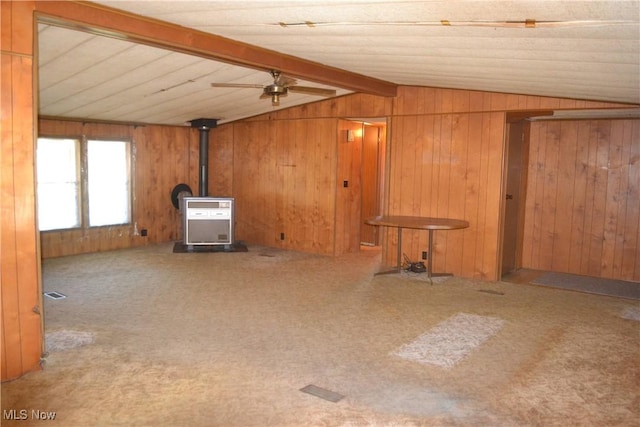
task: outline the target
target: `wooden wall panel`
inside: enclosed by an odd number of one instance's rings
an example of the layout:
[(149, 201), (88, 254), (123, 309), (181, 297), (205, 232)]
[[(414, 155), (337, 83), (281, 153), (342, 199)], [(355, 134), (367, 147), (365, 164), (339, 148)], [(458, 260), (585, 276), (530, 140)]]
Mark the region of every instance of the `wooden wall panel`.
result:
[[(295, 184), (297, 167), (295, 160), (295, 142), (297, 138), (295, 122), (287, 120), (274, 122), (277, 155), (276, 172), (277, 181), (276, 182), (280, 189), (293, 189)], [(294, 235), (292, 230), (295, 226), (295, 206), (291, 200), (291, 196), (283, 191), (276, 191), (274, 194), (276, 200), (275, 223), (275, 227), (271, 232), (273, 236), (272, 240), (277, 247), (286, 248), (293, 248), (293, 239), (287, 239), (287, 236), (293, 237)]]
[(640, 281), (640, 267), (638, 236), (640, 225), (640, 148), (640, 120), (594, 120), (590, 121), (547, 121), (533, 122), (531, 126), (529, 174), (529, 186), (526, 204), (523, 267), (528, 268), (626, 280)]
[[(333, 119), (324, 119), (321, 123), (309, 122), (309, 131), (313, 135), (312, 140), (314, 145), (315, 156), (312, 164), (316, 171), (316, 180), (308, 181), (308, 188), (313, 188), (313, 196), (309, 203), (313, 203), (311, 216), (314, 230), (312, 246), (312, 252), (326, 253), (324, 248), (328, 248), (335, 244), (337, 224), (335, 222), (335, 215), (339, 212), (339, 208), (336, 204), (336, 193), (334, 189), (336, 185), (336, 177), (335, 173), (339, 159), (336, 155), (336, 142), (337, 122)], [(334, 245), (333, 251), (328, 254), (339, 255)], [(352, 242), (358, 238), (351, 236)], [(353, 226), (358, 226), (360, 222), (356, 222)], [(356, 181), (359, 177), (359, 169), (358, 173)]]
[[(238, 219), (236, 234), (244, 239), (288, 248), (328, 254), (330, 245), (336, 253), (355, 244), (342, 244), (357, 239), (357, 227), (346, 227), (344, 200), (339, 199), (341, 181), (338, 176), (332, 176), (333, 190), (316, 192), (318, 188), (327, 188), (327, 174), (317, 174), (312, 165), (330, 160), (337, 163), (346, 153), (328, 155), (322, 148), (327, 141), (337, 139), (326, 133), (334, 129), (338, 113), (345, 117), (386, 115), (392, 117), (389, 174), (391, 185), (387, 197), (387, 212), (447, 217), (453, 211), (475, 216), (483, 228), (466, 230), (463, 234), (437, 233), (434, 257), (437, 269), (457, 269), (462, 262), (465, 276), (491, 279), (494, 269), (486, 267), (498, 256), (493, 234), (499, 232), (499, 210), (495, 209), (501, 187), (497, 185), (503, 149), (495, 144), (504, 131), (503, 116), (489, 117), (490, 111), (558, 106), (593, 108), (603, 103), (572, 102), (537, 97), (427, 88), (402, 88), (400, 97), (393, 99), (357, 94), (283, 110), (211, 129), (209, 155), (210, 171), (209, 195), (236, 196)], [(134, 204), (136, 219), (135, 227), (86, 232), (44, 233), (43, 238), (44, 256), (56, 256), (89, 251), (112, 249), (182, 238), (179, 213), (162, 201), (177, 183), (186, 182), (198, 193), (198, 132), (194, 129), (151, 126), (133, 128), (111, 125), (91, 125), (93, 135), (110, 136), (129, 133), (135, 136), (135, 183), (146, 193), (136, 193)], [(42, 131), (48, 134), (82, 134), (88, 125), (75, 122), (43, 122)], [(416, 260), (427, 245), (427, 233), (407, 233), (402, 250)], [(391, 233), (385, 246), (385, 260), (395, 257), (395, 233)], [(265, 210), (277, 212), (272, 215), (243, 218), (241, 212), (261, 212)], [(322, 206), (333, 206), (341, 215), (332, 219)], [(149, 229), (149, 238), (141, 239), (135, 232), (143, 228)], [(473, 193), (474, 197), (456, 198), (451, 195)], [(548, 152), (550, 162), (561, 156)], [(250, 180), (256, 173), (265, 180)], [(538, 178), (533, 172), (533, 191)], [(283, 191), (274, 191), (273, 182)], [(334, 193), (338, 199), (327, 200)], [(308, 215), (305, 223), (301, 211)], [(544, 221), (540, 214), (535, 221)]]
[[(175, 184), (184, 183), (190, 186), (196, 196), (198, 191), (198, 146), (199, 136), (196, 129), (181, 127), (157, 126), (137, 126), (54, 120), (39, 120), (39, 134), (45, 136), (101, 138), (120, 138), (132, 141), (132, 159), (133, 201), (132, 221), (130, 225), (41, 232), (42, 258), (118, 249), (160, 242), (173, 241), (182, 239), (181, 213), (173, 207), (170, 196)], [(146, 229), (148, 233), (147, 238), (140, 235), (141, 229)]]
[(620, 263), (620, 277), (637, 277), (640, 273), (640, 224), (633, 221), (633, 218), (640, 218), (640, 204), (638, 195), (640, 194), (640, 143), (640, 128), (635, 120), (632, 127), (630, 123), (625, 126), (623, 141), (623, 164), (627, 158), (630, 165), (628, 175), (624, 175), (621, 184), (621, 193), (624, 198), (624, 189), (626, 189), (626, 205), (621, 205), (620, 216), (625, 222), (618, 227), (618, 242), (622, 238), (623, 243), (622, 248), (618, 247), (616, 252), (621, 254)]
[[(460, 275), (494, 281), (498, 276), (503, 152), (504, 148), (505, 113), (515, 111), (558, 109), (587, 109), (624, 107), (619, 104), (473, 91), (429, 88), (401, 87), (396, 98), (367, 97), (361, 94), (346, 96), (251, 118), (246, 121), (290, 121), (306, 118), (333, 117), (337, 118), (386, 116), (391, 118), (388, 158), (386, 213), (411, 215), (448, 216), (465, 218), (473, 225), (462, 232), (436, 232), (434, 262), (438, 270), (451, 270)], [(427, 233), (406, 231), (402, 251), (416, 261), (427, 246)], [(397, 244), (395, 230), (382, 230), (385, 263), (394, 264)], [(562, 164), (569, 146), (532, 156), (531, 161), (543, 164), (547, 161)], [(531, 172), (531, 191), (538, 191), (544, 198), (544, 188), (536, 184), (559, 178)], [(534, 224), (526, 224), (530, 228), (549, 220), (550, 211), (543, 212), (541, 206), (527, 206), (540, 211)], [(293, 240), (279, 245), (288, 248), (305, 250), (305, 241)], [(282, 177), (285, 188), (296, 188), (286, 180), (294, 181), (292, 171)], [(292, 226), (298, 217), (293, 209), (287, 217)], [(347, 239), (342, 228), (336, 232), (337, 239)], [(530, 250), (540, 252), (540, 245), (536, 240)], [(572, 223), (572, 228), (564, 231), (576, 234), (576, 224)], [(548, 262), (561, 262), (545, 253)], [(287, 137), (295, 139), (297, 134), (293, 129)], [(538, 235), (537, 239), (549, 241), (550, 237)], [(280, 218), (282, 230), (288, 222)], [(546, 192), (547, 200), (554, 195)], [(575, 258), (575, 251), (571, 250), (571, 257)]]
[(260, 242), (270, 246), (274, 241), (274, 226), (271, 216), (276, 213), (275, 205), (276, 201), (265, 189), (268, 185), (276, 185), (273, 178), (276, 173), (276, 160), (277, 152), (275, 148), (274, 129), (271, 123), (267, 123), (266, 129), (261, 122), (246, 122), (233, 127), (235, 141), (233, 153), (234, 157), (233, 164), (243, 166), (234, 169), (233, 184), (234, 190), (233, 195), (236, 199), (235, 212), (235, 238), (249, 242)]
[(288, 248), (323, 254), (334, 254), (335, 173), (336, 167), (335, 139), (336, 129), (335, 120), (294, 120), (247, 121), (233, 125), (234, 142), (233, 155), (233, 195), (236, 199), (236, 238), (255, 244)]
[(35, 114), (32, 102), (34, 98), (33, 61), (33, 2), (3, 2), (0, 5), (2, 51), (0, 55), (1, 122), (0, 195), (0, 278), (1, 282), (0, 299), (0, 378), (3, 382), (40, 368), (43, 332), (41, 315), (42, 309), (41, 283), (39, 263), (39, 242), (36, 229), (34, 163), (35, 154), (34, 143)]
[[(233, 143), (234, 139), (233, 126), (224, 126), (226, 127), (211, 129), (210, 134), (209, 159), (209, 194), (213, 197), (230, 197), (233, 193), (233, 151), (234, 147)], [(190, 181), (198, 181), (199, 153), (196, 147), (190, 146), (196, 150), (191, 152), (190, 157), (191, 163), (188, 168), (191, 172)]]
[[(499, 210), (504, 117), (503, 113), (478, 113), (474, 114), (450, 114), (394, 117), (392, 124), (389, 214), (448, 217), (469, 220), (470, 228), (463, 230), (435, 232), (433, 262), (435, 270), (452, 272), (458, 275), (492, 280), (496, 275), (497, 241)], [(407, 229), (403, 234), (403, 252), (412, 260), (418, 260), (421, 252), (428, 250), (428, 232)], [(396, 240), (394, 230), (386, 233), (389, 248), (386, 252), (385, 262), (391, 265), (395, 262)], [(446, 108), (451, 109), (451, 101), (445, 101)]]

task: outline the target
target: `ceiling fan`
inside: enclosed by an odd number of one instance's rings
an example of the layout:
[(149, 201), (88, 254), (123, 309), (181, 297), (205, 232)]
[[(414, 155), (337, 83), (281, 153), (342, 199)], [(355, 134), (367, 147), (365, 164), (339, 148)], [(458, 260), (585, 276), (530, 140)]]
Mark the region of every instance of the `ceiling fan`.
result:
[(289, 91), (327, 97), (336, 96), (336, 91), (329, 89), (302, 86), (298, 86), (295, 79), (283, 76), (280, 71), (275, 70), (271, 70), (270, 73), (273, 78), (273, 83), (265, 86), (256, 84), (213, 83), (211, 83), (211, 87), (224, 87), (247, 88), (261, 88), (263, 92), (259, 99), (271, 98), (272, 106), (279, 106), (281, 97), (287, 96)]

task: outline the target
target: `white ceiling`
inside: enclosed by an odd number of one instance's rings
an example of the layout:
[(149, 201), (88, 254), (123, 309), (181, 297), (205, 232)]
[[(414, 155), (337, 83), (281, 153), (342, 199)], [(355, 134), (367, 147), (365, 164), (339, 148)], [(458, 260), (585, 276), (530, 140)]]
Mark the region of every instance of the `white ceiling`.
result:
[[(96, 3), (239, 41), (399, 85), (409, 85), (456, 88), (640, 104), (640, 1), (569, 1), (547, 0), (498, 1), (489, 0), (461, 1), (290, 0), (281, 1), (100, 1)], [(268, 99), (259, 99), (260, 89), (212, 88), (209, 83), (235, 83), (270, 84), (273, 80), (266, 70), (258, 70), (47, 24), (39, 26), (39, 114), (49, 116), (180, 125), (199, 117), (218, 118), (221, 123), (275, 110)], [(320, 97), (289, 93), (278, 108), (316, 101)], [(337, 96), (350, 93), (350, 89), (298, 79), (298, 85), (337, 89)]]

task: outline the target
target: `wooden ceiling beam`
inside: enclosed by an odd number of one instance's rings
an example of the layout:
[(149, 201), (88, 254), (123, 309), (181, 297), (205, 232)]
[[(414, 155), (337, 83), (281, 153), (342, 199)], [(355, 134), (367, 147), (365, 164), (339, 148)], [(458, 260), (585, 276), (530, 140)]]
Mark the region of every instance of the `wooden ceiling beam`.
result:
[(84, 31), (103, 36), (115, 38), (195, 55), (209, 59), (268, 71), (274, 69), (291, 76), (353, 91), (383, 96), (396, 96), (398, 86), (392, 83), (295, 57), (208, 33), (137, 15), (89, 2), (71, 1), (36, 1), (35, 5), (37, 21), (44, 23)]

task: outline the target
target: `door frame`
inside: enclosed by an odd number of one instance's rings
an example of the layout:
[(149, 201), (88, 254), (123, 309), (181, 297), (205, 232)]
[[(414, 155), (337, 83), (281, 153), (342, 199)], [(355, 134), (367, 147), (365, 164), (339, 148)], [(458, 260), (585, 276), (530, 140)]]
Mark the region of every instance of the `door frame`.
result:
[[(376, 209), (379, 215), (384, 214), (385, 202), (387, 199), (387, 177), (388, 159), (389, 131), (390, 121), (388, 117), (384, 116), (380, 117), (354, 118), (346, 118), (345, 120), (361, 123), (363, 131), (362, 138), (364, 138), (364, 126), (378, 127), (379, 131), (378, 138), (377, 161), (376, 167), (377, 173), (375, 188), (376, 192)], [(382, 246), (382, 237), (378, 232), (377, 228), (374, 227), (374, 244), (371, 246)], [(363, 184), (361, 187), (360, 202), (362, 209), (362, 193), (365, 189)], [(361, 235), (361, 228), (365, 225), (361, 222), (358, 232), (359, 236)], [(361, 182), (364, 167), (361, 161)], [(363, 245), (361, 237), (360, 244)], [(364, 148), (361, 153), (364, 155)]]
[(504, 266), (504, 249), (506, 236), (505, 229), (507, 210), (507, 192), (509, 176), (509, 168), (513, 159), (510, 155), (511, 131), (512, 126), (517, 125), (522, 126), (521, 146), (520, 171), (518, 193), (517, 220), (515, 242), (515, 251), (514, 272), (523, 267), (523, 261), (522, 257), (524, 241), (524, 232), (528, 178), (528, 172), (530, 137), (530, 118), (541, 115), (551, 115), (554, 111), (524, 111), (507, 113), (505, 117), (503, 154), (503, 166), (500, 213), (501, 212), (499, 243), (499, 252), (497, 269), (498, 281), (507, 273), (503, 272)]

